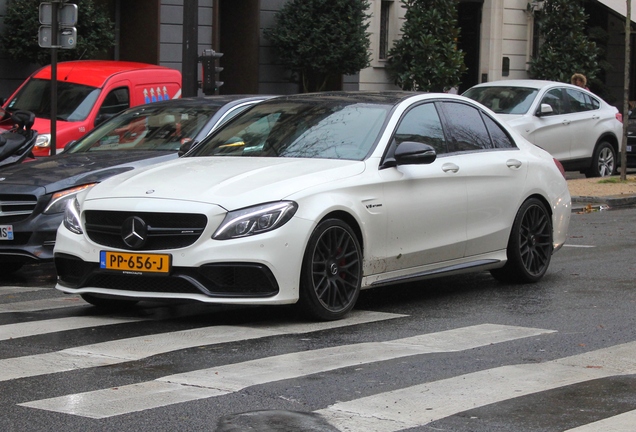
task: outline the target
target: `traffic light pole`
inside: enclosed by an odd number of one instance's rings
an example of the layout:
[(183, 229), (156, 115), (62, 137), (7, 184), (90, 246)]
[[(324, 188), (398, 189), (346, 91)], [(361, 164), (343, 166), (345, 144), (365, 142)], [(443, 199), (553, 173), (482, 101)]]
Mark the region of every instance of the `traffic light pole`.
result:
[(57, 47), (59, 42), (58, 31), (58, 13), (59, 1), (52, 1), (51, 4), (51, 66), (51, 109), (50, 142), (50, 155), (56, 155), (57, 112)]

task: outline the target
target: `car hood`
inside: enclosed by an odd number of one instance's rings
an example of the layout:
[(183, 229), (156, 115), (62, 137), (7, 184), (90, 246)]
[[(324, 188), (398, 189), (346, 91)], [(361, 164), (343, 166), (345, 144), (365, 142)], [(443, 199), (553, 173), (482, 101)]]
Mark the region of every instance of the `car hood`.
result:
[(38, 159), (34, 161), (11, 166), (0, 169), (0, 187), (20, 185), (45, 188), (45, 193), (50, 193), (65, 189), (69, 187), (102, 181), (112, 176), (147, 165), (170, 160), (178, 157), (176, 152), (139, 151), (118, 151), (105, 152), (62, 154)]
[(123, 174), (99, 185), (89, 191), (86, 200), (109, 198), (153, 198), (199, 202), (216, 204), (228, 210), (240, 208), (259, 203), (284, 199), (297, 192), (326, 183), (335, 182), (362, 173), (366, 163), (358, 161), (319, 159), (239, 157), (188, 157), (169, 163), (155, 166), (131, 173)]

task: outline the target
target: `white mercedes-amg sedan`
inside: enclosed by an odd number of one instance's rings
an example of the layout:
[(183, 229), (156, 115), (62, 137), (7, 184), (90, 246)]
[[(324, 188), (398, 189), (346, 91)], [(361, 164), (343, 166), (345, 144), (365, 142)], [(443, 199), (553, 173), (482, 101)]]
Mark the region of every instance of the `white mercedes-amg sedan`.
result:
[(76, 196), (68, 205), (53, 253), (58, 274), (57, 290), (80, 295), (90, 304), (111, 308), (147, 299), (185, 299), (218, 304), (297, 304), (308, 319), (337, 320), (353, 309), (361, 289), (466, 272), (489, 271), (498, 280), (521, 283), (538, 282), (546, 273), (553, 253), (565, 243), (572, 204), (561, 165), (545, 151), (533, 145), (498, 120), (492, 111), (469, 99), (457, 95), (396, 92), (337, 92), (277, 97), (249, 108), (179, 159), (117, 175)]

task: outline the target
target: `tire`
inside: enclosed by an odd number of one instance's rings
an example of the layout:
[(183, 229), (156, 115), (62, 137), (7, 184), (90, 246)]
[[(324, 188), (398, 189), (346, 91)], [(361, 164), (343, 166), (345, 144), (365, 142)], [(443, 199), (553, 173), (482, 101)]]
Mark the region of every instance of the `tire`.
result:
[(359, 296), (362, 276), (362, 252), (358, 239), (350, 226), (338, 219), (327, 219), (318, 224), (310, 238), (303, 260), (301, 274), (299, 306), (303, 315), (310, 318), (325, 321), (336, 320), (345, 316), (354, 306)]
[(137, 300), (120, 299), (112, 298), (100, 297), (89, 294), (81, 294), (82, 299), (87, 302), (99, 308), (108, 309), (124, 309), (129, 308), (135, 305), (139, 301)]
[(536, 198), (530, 198), (522, 204), (514, 220), (507, 248), (507, 263), (501, 268), (491, 270), (492, 276), (499, 281), (509, 283), (533, 283), (539, 281), (547, 271), (553, 250), (553, 234), (551, 217), (544, 204)]
[(596, 147), (592, 159), (592, 163), (589, 169), (585, 173), (586, 177), (605, 177), (613, 175), (616, 171), (617, 167), (617, 159), (616, 152), (611, 144), (607, 142), (601, 142)]

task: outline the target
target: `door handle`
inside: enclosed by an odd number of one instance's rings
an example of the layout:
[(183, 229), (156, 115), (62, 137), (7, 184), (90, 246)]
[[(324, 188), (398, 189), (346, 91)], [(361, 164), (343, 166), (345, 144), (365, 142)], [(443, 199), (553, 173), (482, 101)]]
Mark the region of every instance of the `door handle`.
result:
[(569, 125), (571, 121), (569, 120), (563, 120), (562, 124), (565, 125)]
[(442, 165), (442, 170), (445, 172), (451, 172), (456, 173), (459, 171), (459, 167), (456, 164), (452, 163), (446, 163)]
[(522, 166), (522, 162), (518, 160), (514, 159), (510, 159), (506, 161), (506, 165), (510, 168), (518, 169)]

